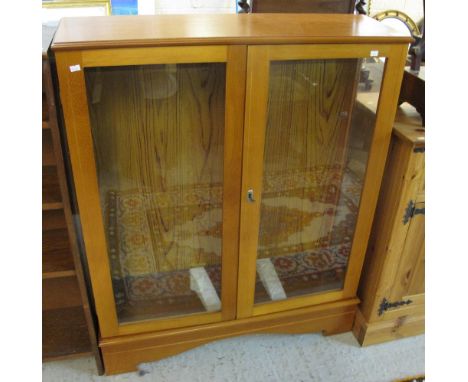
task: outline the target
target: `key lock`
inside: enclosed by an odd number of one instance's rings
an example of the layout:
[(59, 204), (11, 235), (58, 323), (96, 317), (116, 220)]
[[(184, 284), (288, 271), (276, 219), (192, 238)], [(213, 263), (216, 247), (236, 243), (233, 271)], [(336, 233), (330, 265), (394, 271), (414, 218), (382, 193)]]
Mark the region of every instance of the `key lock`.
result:
[(253, 203), (255, 202), (254, 196), (254, 192), (253, 189), (249, 189), (247, 192), (247, 198), (248, 202)]

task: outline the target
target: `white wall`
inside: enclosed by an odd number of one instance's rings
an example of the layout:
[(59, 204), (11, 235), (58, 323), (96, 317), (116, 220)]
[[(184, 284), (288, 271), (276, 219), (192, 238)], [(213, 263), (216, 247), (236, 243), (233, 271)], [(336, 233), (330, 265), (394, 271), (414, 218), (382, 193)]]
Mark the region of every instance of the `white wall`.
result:
[(236, 4), (235, 0), (139, 0), (139, 14), (179, 14), (202, 13), (236, 13)]
[[(138, 0), (139, 14), (179, 14), (202, 13), (236, 13), (236, 0)], [(423, 0), (366, 0), (368, 8), (370, 2), (371, 8), (370, 16), (372, 16), (382, 11), (391, 9), (403, 11), (407, 14), (417, 23), (423, 16)]]

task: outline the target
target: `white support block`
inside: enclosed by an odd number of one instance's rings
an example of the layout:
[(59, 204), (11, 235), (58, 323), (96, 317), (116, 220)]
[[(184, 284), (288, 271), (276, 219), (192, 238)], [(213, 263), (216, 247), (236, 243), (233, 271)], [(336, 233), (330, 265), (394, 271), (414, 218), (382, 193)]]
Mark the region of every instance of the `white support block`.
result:
[(206, 310), (210, 312), (217, 311), (221, 310), (221, 302), (213, 285), (204, 267), (198, 267), (189, 269), (190, 275), (190, 289), (196, 292)]
[(269, 258), (265, 258), (263, 259), (258, 259), (256, 263), (257, 265), (257, 271), (262, 282), (271, 300), (279, 300), (286, 299), (287, 297), (275, 269), (273, 264)]

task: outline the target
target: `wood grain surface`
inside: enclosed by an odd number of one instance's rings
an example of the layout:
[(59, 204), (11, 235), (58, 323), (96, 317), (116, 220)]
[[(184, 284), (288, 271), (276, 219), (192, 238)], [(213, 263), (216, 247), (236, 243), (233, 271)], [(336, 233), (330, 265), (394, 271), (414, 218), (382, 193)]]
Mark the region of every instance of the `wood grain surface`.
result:
[(122, 16), (82, 18), (62, 18), (51, 48), (55, 50), (66, 49), (83, 49), (113, 47), (162, 46), (167, 45), (246, 44), (307, 43), (331, 43), (335, 42), (346, 43), (378, 43), (409, 43), (410, 38), (383, 24), (366, 16), (335, 14), (215, 14), (211, 15), (194, 14), (188, 15)]
[[(424, 176), (424, 153), (413, 153), (413, 144), (408, 140), (402, 140), (395, 134), (389, 154), (384, 180), (379, 198), (379, 203), (371, 235), (359, 294), (363, 301), (360, 309), (366, 319), (370, 322), (385, 319), (386, 315), (378, 316), (378, 307), (383, 298), (392, 301), (401, 301), (405, 295), (420, 293), (424, 288), (424, 284), (411, 288), (413, 276), (416, 272), (416, 279), (421, 281), (421, 274), (417, 269), (420, 265), (424, 270), (424, 215), (416, 215), (407, 224), (403, 224), (403, 219), (410, 200), (414, 200)], [(422, 252), (422, 260), (418, 258)]]
[[(265, 140), (264, 167), (264, 187), (260, 212), (259, 247), (262, 252), (261, 258), (285, 254), (281, 251), (274, 251), (282, 247), (284, 236), (280, 234), (270, 235), (267, 227), (272, 225), (297, 234), (287, 244), (297, 247), (295, 253), (305, 251), (307, 243), (329, 235), (333, 221), (324, 211), (330, 207), (324, 203), (321, 208), (315, 209), (314, 213), (323, 217), (315, 220), (313, 236), (305, 229), (310, 223), (310, 200), (323, 203), (330, 201), (330, 187), (335, 186), (332, 199), (337, 204), (341, 177), (336, 173), (341, 173), (345, 164), (346, 140), (351, 112), (357, 64), (356, 60), (309, 60), (272, 62), (270, 70), (268, 116)], [(272, 186), (267, 189), (265, 176), (280, 178), (289, 174), (298, 174), (299, 184), (287, 184), (283, 182), (271, 182)], [(291, 209), (302, 212), (291, 221)], [(281, 208), (285, 203), (284, 198), (288, 198), (288, 208)]]
[[(47, 196), (43, 208), (43, 283), (49, 284), (49, 280), (59, 288), (63, 288), (74, 283), (62, 284), (57, 284), (57, 280), (76, 279), (81, 299), (81, 311), (84, 315), (85, 325), (73, 326), (78, 323), (73, 320), (68, 323), (68, 309), (57, 309), (56, 314), (46, 315), (43, 321), (43, 330), (51, 329), (56, 322), (50, 323), (46, 322), (51, 316), (55, 321), (64, 312), (64, 321), (56, 333), (58, 337), (52, 335), (53, 331), (48, 330), (49, 335), (44, 343), (43, 357), (48, 357), (48, 342), (54, 343), (54, 347), (62, 345), (63, 357), (67, 352), (75, 354), (80, 345), (65, 337), (60, 338), (66, 330), (74, 331), (74, 338), (80, 338), (87, 337), (89, 341), (83, 342), (88, 344), (94, 356), (99, 374), (103, 373), (102, 359), (97, 344), (96, 324), (89, 302), (88, 288), (85, 279), (81, 256), (78, 246), (69, 191), (64, 157), (63, 142), (59, 125), (58, 110), (56, 97), (55, 68), (55, 62), (53, 58), (48, 59), (49, 47), (47, 43), (47, 47), (43, 45), (43, 136), (50, 137), (50, 143), (53, 149), (55, 162), (53, 166), (44, 166), (43, 169), (55, 168), (54, 174), (57, 178), (60, 198), (50, 200)], [(46, 180), (42, 182), (46, 184), (50, 178), (46, 176)], [(66, 294), (66, 288), (60, 291)], [(45, 35), (43, 26), (43, 39)]]
[[(224, 63), (169, 65), (91, 69), (86, 72), (92, 131), (95, 145), (102, 209), (107, 214), (108, 191), (143, 197), (152, 239), (155, 243), (154, 248), (155, 271), (170, 271), (219, 263), (221, 258), (221, 238), (202, 245), (198, 242), (203, 239), (200, 233), (210, 227), (222, 224), (222, 204), (224, 117), (226, 71)], [(202, 211), (189, 208), (195, 202), (203, 203), (203, 217), (192, 222)]]
[(43, 361), (54, 360), (66, 358), (70, 358), (74, 356), (86, 356), (91, 355), (91, 345), (88, 333), (87, 324), (82, 306), (77, 306), (58, 309), (47, 310), (42, 312), (42, 319), (43, 325), (42, 329), (43, 347)]
[(171, 356), (212, 341), (239, 335), (262, 333), (289, 333), (293, 334), (317, 332), (321, 331), (325, 334), (334, 334), (351, 330), (355, 312), (355, 305), (360, 301), (356, 299), (349, 299), (342, 301), (303, 308), (243, 319), (219, 322), (190, 328), (182, 328), (103, 339), (100, 344), (106, 366), (106, 374), (122, 373), (135, 370), (139, 363), (152, 361)]
[[(425, 249), (424, 242), (425, 236), (425, 214), (418, 214), (404, 220), (409, 202), (413, 201), (418, 209), (424, 209), (424, 171), (425, 163), (424, 144), (425, 139), (420, 117), (411, 106), (403, 105), (398, 111), (378, 205), (358, 293), (361, 300), (353, 332), (363, 346), (424, 333), (425, 309)], [(392, 307), (382, 313), (379, 308), (384, 298), (390, 302), (411, 301), (410, 304)]]

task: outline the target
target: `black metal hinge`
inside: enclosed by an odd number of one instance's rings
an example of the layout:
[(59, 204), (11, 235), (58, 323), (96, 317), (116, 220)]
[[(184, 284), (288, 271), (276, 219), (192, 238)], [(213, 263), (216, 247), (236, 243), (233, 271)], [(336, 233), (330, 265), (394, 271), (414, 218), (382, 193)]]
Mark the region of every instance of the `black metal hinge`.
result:
[(407, 224), (412, 217), (418, 214), (425, 214), (425, 207), (420, 208), (416, 208), (416, 203), (412, 200), (410, 200), (404, 214), (403, 221), (404, 224)]
[(380, 316), (386, 311), (389, 309), (405, 305), (409, 305), (414, 301), (407, 299), (409, 300), (405, 300), (394, 302), (390, 302), (385, 298), (384, 297), (379, 307), (378, 314)]

